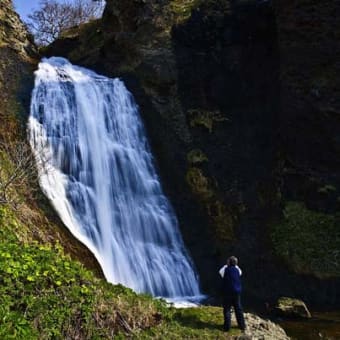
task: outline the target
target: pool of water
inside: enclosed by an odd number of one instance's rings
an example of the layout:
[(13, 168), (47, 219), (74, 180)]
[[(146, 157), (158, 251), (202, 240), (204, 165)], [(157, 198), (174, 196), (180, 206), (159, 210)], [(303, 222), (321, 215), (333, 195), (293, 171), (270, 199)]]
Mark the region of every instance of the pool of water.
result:
[(288, 335), (293, 339), (302, 340), (315, 340), (319, 339), (336, 340), (340, 339), (340, 311), (335, 312), (312, 312), (312, 319), (303, 321), (301, 320), (296, 321), (292, 320), (277, 321), (285, 330)]

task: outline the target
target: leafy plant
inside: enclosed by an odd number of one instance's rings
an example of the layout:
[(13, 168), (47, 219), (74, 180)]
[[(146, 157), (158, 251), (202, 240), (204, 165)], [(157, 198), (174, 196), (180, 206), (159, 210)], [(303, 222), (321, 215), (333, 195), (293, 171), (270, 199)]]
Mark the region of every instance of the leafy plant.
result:
[(19, 222), (9, 219), (11, 215), (1, 208), (0, 213), (0, 339), (14, 338), (29, 339), (42, 338), (46, 339), (81, 338), (110, 338), (119, 333), (134, 333), (157, 324), (161, 321), (160, 313), (166, 308), (164, 302), (154, 300), (149, 296), (136, 294), (131, 290), (120, 285), (115, 286), (97, 278), (80, 264), (65, 254), (60, 244), (52, 245), (35, 242), (25, 243), (21, 242), (12, 229)]

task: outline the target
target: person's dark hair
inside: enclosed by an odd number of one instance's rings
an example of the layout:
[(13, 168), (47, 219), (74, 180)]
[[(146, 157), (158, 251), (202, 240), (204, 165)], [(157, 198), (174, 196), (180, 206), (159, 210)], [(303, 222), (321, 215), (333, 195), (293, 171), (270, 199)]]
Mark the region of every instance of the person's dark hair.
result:
[(232, 266), (236, 266), (238, 263), (238, 259), (234, 256), (232, 256), (228, 258), (227, 263), (228, 265)]

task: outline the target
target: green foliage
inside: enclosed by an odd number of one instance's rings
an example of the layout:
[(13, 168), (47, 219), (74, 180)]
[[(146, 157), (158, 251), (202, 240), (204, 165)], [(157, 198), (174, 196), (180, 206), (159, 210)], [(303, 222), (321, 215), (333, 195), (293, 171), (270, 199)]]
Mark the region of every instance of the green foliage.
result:
[(176, 24), (180, 24), (184, 22), (189, 19), (191, 15), (193, 10), (199, 8), (205, 10), (207, 14), (213, 15), (215, 11), (218, 13), (222, 13), (226, 14), (230, 12), (231, 7), (230, 5), (230, 1), (224, 0), (172, 0), (170, 3), (170, 10), (176, 17)]
[[(181, 310), (169, 308), (164, 301), (145, 294), (138, 294), (121, 285), (113, 285), (97, 278), (80, 264), (65, 254), (60, 244), (52, 245), (29, 240), (24, 233), (16, 235), (20, 230), (25, 228), (6, 207), (0, 207), (0, 339), (123, 339), (127, 338), (146, 339), (162, 339), (166, 338), (177, 339), (214, 339), (225, 338), (222, 328), (222, 309), (215, 307), (192, 308)], [(231, 334), (239, 332), (234, 328)]]
[(203, 171), (199, 167), (192, 166), (187, 170), (186, 180), (192, 192), (199, 200), (205, 208), (208, 215), (212, 223), (211, 232), (213, 237), (216, 239), (217, 243), (222, 244), (227, 241), (234, 240), (234, 227), (236, 216), (232, 212), (232, 208), (225, 205), (222, 200), (221, 200), (212, 180), (204, 175)]
[(34, 339), (38, 338), (49, 339), (79, 338), (83, 339), (102, 338), (112, 338), (115, 334), (135, 333), (141, 330), (155, 325), (161, 321), (161, 313), (165, 313), (166, 307), (163, 301), (153, 299), (147, 295), (139, 295), (120, 285), (115, 286), (97, 278), (80, 264), (66, 255), (60, 245), (39, 244), (38, 242), (21, 242), (14, 231), (20, 228), (20, 224), (9, 211), (1, 207), (0, 214), (0, 339)]
[(170, 2), (170, 8), (171, 12), (175, 14), (177, 17), (177, 24), (182, 22), (189, 18), (191, 15), (193, 9), (199, 4), (199, 0), (183, 0), (177, 1), (179, 0), (174, 0)]
[(213, 129), (214, 123), (228, 121), (229, 119), (225, 117), (223, 117), (220, 111), (206, 111), (198, 109), (193, 109), (188, 111), (188, 114), (190, 118), (190, 126), (192, 127), (196, 127), (200, 126), (205, 128), (211, 133)]
[(213, 190), (208, 178), (204, 175), (201, 169), (196, 167), (190, 167), (188, 170), (186, 178), (187, 182), (189, 185), (193, 193), (200, 197), (201, 200), (206, 201), (210, 199), (214, 194)]
[(193, 149), (188, 153), (187, 158), (188, 163), (193, 165), (201, 163), (206, 162), (208, 161), (208, 157), (199, 149)]
[(283, 212), (285, 217), (282, 222), (274, 226), (272, 232), (272, 239), (276, 253), (280, 256), (298, 273), (304, 273), (313, 274), (320, 278), (340, 276), (340, 214), (332, 215), (314, 211), (307, 209), (304, 203), (298, 202), (288, 202)]
[(227, 336), (223, 331), (223, 317), (222, 308), (206, 306), (203, 306), (199, 308), (192, 308), (171, 310), (171, 316), (166, 321), (156, 328), (153, 328), (141, 334), (137, 339), (231, 339), (233, 336), (241, 334), (239, 330), (233, 326)]
[(331, 192), (335, 192), (337, 191), (336, 187), (332, 186), (334, 185), (326, 184), (328, 185), (324, 185), (324, 186), (319, 188), (318, 191), (320, 193), (327, 194)]
[(53, 247), (36, 244), (21, 244), (14, 241), (15, 237), (9, 233), (7, 239), (0, 241), (0, 266), (1, 316), (0, 334), (7, 334), (7, 330), (11, 329), (17, 336), (27, 334), (32, 335), (38, 332), (46, 338), (61, 337), (67, 334), (67, 328), (74, 322), (75, 313), (81, 313), (83, 319), (89, 316), (92, 296), (91, 275), (80, 265), (76, 263), (71, 263), (69, 258), (63, 255), (60, 246)]
[[(206, 307), (181, 310), (169, 308), (163, 300), (154, 299), (147, 295), (138, 295), (131, 290), (120, 285), (112, 285), (96, 278), (80, 264), (65, 255), (60, 245), (42, 245), (36, 242), (29, 244), (22, 244), (10, 230), (5, 227), (1, 229), (0, 254), (0, 339), (7, 339), (123, 339), (127, 337), (139, 339), (145, 338), (162, 339), (166, 338), (179, 339), (212, 339), (225, 338), (222, 329), (222, 308)], [(239, 332), (235, 329), (232, 334)]]

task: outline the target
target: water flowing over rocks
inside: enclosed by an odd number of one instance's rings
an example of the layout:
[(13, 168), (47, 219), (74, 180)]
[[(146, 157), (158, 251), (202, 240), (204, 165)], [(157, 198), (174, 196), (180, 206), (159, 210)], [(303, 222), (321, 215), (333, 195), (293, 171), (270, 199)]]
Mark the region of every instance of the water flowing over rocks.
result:
[(164, 195), (153, 164), (153, 160), (136, 104), (120, 79), (110, 79), (94, 73), (89, 70), (71, 65), (65, 58), (51, 58), (40, 63), (36, 76), (35, 87), (32, 95), (31, 114), (29, 121), (30, 141), (40, 165), (40, 182), (42, 189), (51, 202), (70, 231), (94, 253), (100, 264), (108, 281), (114, 283), (120, 283), (137, 291), (170, 298), (196, 298), (200, 293), (197, 275), (186, 251), (177, 224), (177, 219), (170, 204)]

